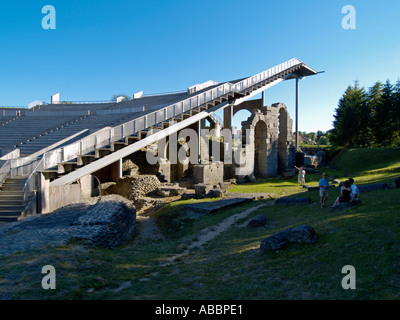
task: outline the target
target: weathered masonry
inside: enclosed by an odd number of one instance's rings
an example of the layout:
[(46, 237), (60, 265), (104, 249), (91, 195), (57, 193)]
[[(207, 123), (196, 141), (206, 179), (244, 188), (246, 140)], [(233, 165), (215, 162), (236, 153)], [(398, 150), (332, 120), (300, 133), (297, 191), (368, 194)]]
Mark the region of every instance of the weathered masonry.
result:
[[(292, 121), (284, 104), (279, 103), (264, 107), (262, 99), (254, 99), (269, 88), (283, 81), (295, 79), (297, 96), (298, 80), (319, 73), (295, 58), (257, 74), (246, 78), (224, 82), (209, 81), (192, 86), (180, 92), (152, 95), (135, 92), (131, 100), (125, 100), (121, 97), (115, 101), (79, 102), (60, 102), (60, 93), (53, 95), (50, 105), (36, 100), (29, 108), (0, 109), (0, 221), (13, 221), (30, 213), (46, 213), (82, 198), (96, 195), (100, 184), (117, 180), (125, 174), (127, 164), (130, 160), (143, 172), (157, 175), (166, 181), (176, 181), (192, 174), (197, 180), (208, 181), (250, 176), (267, 177), (276, 175), (293, 166), (295, 147), (292, 140)], [(176, 150), (176, 143), (171, 142), (174, 135), (181, 135), (190, 129), (199, 137), (205, 128), (214, 129), (210, 140), (218, 141), (222, 157), (216, 158), (212, 151), (204, 152), (207, 144), (204, 139), (198, 139), (196, 150), (190, 150), (190, 156), (196, 160), (188, 163), (176, 163), (165, 157), (165, 161), (152, 165), (147, 164), (145, 155), (160, 141), (167, 140), (166, 149)], [(250, 110), (251, 116), (242, 122), (242, 128), (233, 128), (232, 121), (234, 114), (243, 109)], [(236, 140), (226, 137), (226, 132), (234, 132), (241, 129), (243, 136)], [(245, 161), (237, 162), (227, 161), (235, 157)], [(223, 120), (216, 115), (219, 110), (223, 115)], [(192, 138), (186, 136), (186, 142)]]

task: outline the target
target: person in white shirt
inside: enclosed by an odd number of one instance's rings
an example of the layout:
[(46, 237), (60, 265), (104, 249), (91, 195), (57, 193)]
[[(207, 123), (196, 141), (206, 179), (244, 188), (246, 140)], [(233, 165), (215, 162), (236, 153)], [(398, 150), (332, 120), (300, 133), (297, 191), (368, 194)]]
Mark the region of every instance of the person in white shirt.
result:
[(354, 183), (354, 179), (353, 178), (349, 178), (349, 181), (351, 185), (351, 200), (349, 201), (350, 203), (354, 201), (359, 200), (358, 198), (360, 194), (358, 186), (357, 187)]
[(299, 170), (298, 177), (298, 179), (299, 185), (303, 186), (305, 183), (305, 178), (306, 172), (303, 167), (298, 168), (296, 165), (295, 168)]

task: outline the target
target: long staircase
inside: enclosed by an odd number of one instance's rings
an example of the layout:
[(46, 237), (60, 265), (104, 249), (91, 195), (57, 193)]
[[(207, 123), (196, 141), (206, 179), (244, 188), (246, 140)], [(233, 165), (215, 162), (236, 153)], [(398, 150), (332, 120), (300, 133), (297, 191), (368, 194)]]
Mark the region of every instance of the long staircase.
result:
[[(317, 74), (315, 70), (311, 69), (298, 59), (294, 58), (282, 64), (251, 77), (232, 82), (227, 82), (192, 95), (186, 99), (151, 112), (146, 113), (129, 121), (113, 127), (107, 127), (66, 146), (44, 153), (41, 166), (38, 170), (50, 178), (50, 186), (59, 186), (68, 184), (109, 165), (165, 137), (208, 117), (212, 121), (221, 123), (220, 119), (211, 116), (217, 111), (239, 101), (243, 101), (281, 81), (291, 79), (298, 71), (307, 75)], [(10, 221), (15, 221), (26, 203), (23, 202), (23, 186), (27, 176), (6, 180), (0, 192), (1, 218)]]
[[(210, 118), (210, 115), (232, 103), (238, 100), (242, 101), (260, 91), (293, 76), (295, 72), (305, 67), (312, 70), (299, 60), (295, 58), (254, 76), (235, 82), (228, 82), (204, 91), (187, 99), (135, 119), (120, 126), (112, 128), (108, 131), (103, 132), (103, 136), (97, 135), (98, 141), (83, 153), (78, 144), (70, 146), (73, 152), (62, 150), (58, 156), (52, 155), (53, 158), (64, 159), (64, 161), (45, 165), (47, 172), (53, 174), (50, 186), (58, 186), (68, 184), (109, 165), (169, 135), (205, 118)], [(87, 137), (84, 144), (91, 138)], [(171, 121), (175, 123), (171, 126)]]
[(24, 187), (27, 177), (26, 175), (18, 177), (6, 179), (2, 186), (0, 188), (0, 223), (5, 222), (13, 222), (18, 220), (24, 210), (25, 210), (26, 204), (24, 200)]

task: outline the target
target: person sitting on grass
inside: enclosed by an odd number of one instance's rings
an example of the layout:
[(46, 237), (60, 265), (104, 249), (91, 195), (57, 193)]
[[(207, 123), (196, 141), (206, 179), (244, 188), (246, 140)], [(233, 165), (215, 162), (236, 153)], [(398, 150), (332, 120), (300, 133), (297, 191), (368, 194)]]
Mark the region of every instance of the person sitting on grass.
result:
[(346, 180), (341, 188), (341, 196), (337, 198), (335, 202), (331, 207), (332, 208), (334, 208), (341, 203), (349, 202), (351, 199), (351, 185), (349, 180)]
[(354, 184), (354, 180), (353, 178), (349, 178), (349, 181), (351, 185), (351, 191), (352, 189), (351, 196), (351, 200), (349, 201), (350, 203), (355, 202), (359, 200), (359, 198), (358, 198), (360, 194), (358, 186)]

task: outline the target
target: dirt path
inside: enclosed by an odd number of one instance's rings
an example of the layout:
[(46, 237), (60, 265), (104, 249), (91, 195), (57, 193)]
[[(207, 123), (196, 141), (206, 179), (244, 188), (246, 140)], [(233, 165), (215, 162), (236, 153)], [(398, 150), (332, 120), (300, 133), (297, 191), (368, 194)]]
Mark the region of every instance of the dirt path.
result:
[(156, 211), (154, 208), (150, 207), (150, 208), (137, 212), (136, 222), (136, 226), (138, 234), (135, 240), (135, 242), (141, 243), (149, 241), (154, 241), (166, 239), (159, 230), (155, 222), (154, 215)]
[[(158, 210), (160, 210), (160, 204), (156, 207), (151, 205), (137, 211), (136, 223), (137, 222), (136, 226), (138, 233), (138, 237), (134, 240), (140, 243), (142, 242), (158, 240), (164, 240), (165, 238), (159, 230), (155, 221), (154, 216)], [(163, 198), (163, 203), (161, 206), (163, 206), (171, 202), (179, 200), (181, 196), (171, 197)]]
[(204, 229), (200, 231), (195, 241), (191, 242), (185, 251), (181, 253), (168, 258), (160, 264), (164, 266), (172, 264), (176, 259), (189, 254), (191, 249), (197, 248), (201, 248), (205, 244), (213, 239), (220, 234), (228, 229), (239, 220), (245, 218), (252, 213), (262, 207), (268, 206), (273, 204), (273, 202), (269, 202), (248, 209), (240, 213), (231, 216), (227, 218), (218, 224)]

